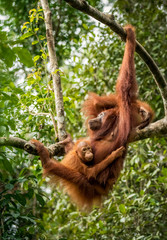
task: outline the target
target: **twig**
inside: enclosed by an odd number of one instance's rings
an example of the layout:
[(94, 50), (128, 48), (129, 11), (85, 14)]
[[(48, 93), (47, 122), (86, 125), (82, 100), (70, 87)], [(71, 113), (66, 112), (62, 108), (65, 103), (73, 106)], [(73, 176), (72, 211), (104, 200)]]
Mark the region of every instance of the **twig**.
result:
[(50, 114), (51, 113), (46, 113), (40, 112), (42, 113), (37, 113), (29, 112), (30, 115), (37, 116), (49, 116)]
[(51, 12), (49, 8), (48, 1), (46, 0), (41, 0), (41, 3), (44, 13), (45, 20), (46, 30), (47, 43), (49, 55), (50, 64), (50, 68), (52, 76), (53, 81), (53, 85), (55, 97), (55, 101), (57, 117), (58, 132), (58, 136), (59, 140), (63, 140), (65, 139), (67, 135), (65, 129), (65, 120), (64, 113), (63, 96), (62, 92), (60, 75), (58, 66), (54, 40), (53, 33), (51, 17)]

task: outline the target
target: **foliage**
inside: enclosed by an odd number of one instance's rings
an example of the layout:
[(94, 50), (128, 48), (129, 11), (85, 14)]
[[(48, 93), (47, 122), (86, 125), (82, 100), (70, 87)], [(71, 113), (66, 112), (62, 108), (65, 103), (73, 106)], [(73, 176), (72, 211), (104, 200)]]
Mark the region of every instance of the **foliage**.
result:
[[(29, 156), (20, 150), (9, 147), (0, 147), (0, 238), (4, 240), (11, 239), (69, 239), (81, 239), (85, 240), (102, 239), (125, 240), (129, 239), (136, 240), (158, 240), (167, 238), (166, 224), (167, 204), (166, 200), (167, 188), (167, 156), (166, 139), (155, 138), (131, 144), (129, 148), (124, 170), (112, 193), (106, 200), (101, 208), (94, 208), (90, 214), (80, 212), (70, 202), (67, 196), (57, 189), (51, 190), (42, 175), (41, 166), (36, 157)], [(17, 136), (25, 139), (38, 138), (47, 145), (55, 142), (56, 137), (51, 116), (55, 116), (54, 95), (48, 68), (48, 59), (43, 18), (43, 14), (39, 6), (34, 1), (28, 0), (12, 1), (6, 7), (6, 1), (2, 0), (0, 4), (0, 13), (7, 16), (0, 28), (0, 93), (0, 136)], [(92, 22), (87, 16), (71, 8), (63, 1), (49, 1), (53, 17), (53, 23), (55, 31), (55, 40), (62, 82), (67, 129), (74, 139), (86, 134), (80, 109), (83, 101), (89, 91), (94, 91), (100, 94), (106, 94), (114, 90), (114, 86), (122, 59), (124, 47), (119, 38), (107, 28), (96, 22)], [(111, 1), (112, 11), (116, 19), (122, 26), (129, 22), (135, 25), (138, 39), (149, 52), (159, 65), (162, 72), (167, 75), (165, 56), (167, 51), (166, 14), (166, 1), (116, 1)], [(135, 59), (137, 80), (140, 86), (139, 93), (142, 99), (146, 99), (156, 111), (156, 119), (160, 119), (163, 115), (163, 107), (160, 95), (152, 77), (145, 65), (136, 54)], [(89, 1), (92, 5), (96, 3), (96, 7), (102, 8), (104, 4), (102, 1)]]

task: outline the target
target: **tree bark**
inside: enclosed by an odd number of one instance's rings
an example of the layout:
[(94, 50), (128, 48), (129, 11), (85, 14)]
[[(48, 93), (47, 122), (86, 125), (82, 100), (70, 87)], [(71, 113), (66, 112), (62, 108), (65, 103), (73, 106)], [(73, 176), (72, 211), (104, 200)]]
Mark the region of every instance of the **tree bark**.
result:
[[(8, 137), (10, 138), (5, 137), (1, 137), (0, 140), (0, 146), (9, 146), (17, 148), (24, 150), (29, 153), (33, 155), (38, 155), (38, 154), (34, 145), (29, 141), (27, 141), (23, 139), (15, 137)], [(64, 155), (64, 147), (63, 145), (59, 143), (54, 143), (56, 144), (53, 144), (48, 147), (47, 148), (50, 153), (51, 156), (60, 156)]]
[[(167, 137), (167, 119), (166, 117), (162, 119), (151, 124), (145, 128), (141, 130), (137, 130), (130, 135), (129, 142), (130, 143), (140, 140), (143, 140), (147, 138), (160, 137)], [(11, 137), (7, 138), (4, 137), (0, 138), (0, 146), (10, 146), (22, 149), (33, 155), (38, 155), (35, 147), (31, 142), (27, 141), (26, 140), (14, 137)], [(53, 144), (48, 147), (47, 148), (50, 153), (51, 156), (60, 156), (64, 155), (64, 146), (59, 143), (55, 143), (57, 144)]]
[(56, 53), (52, 26), (51, 12), (47, 0), (41, 0), (41, 3), (44, 13), (45, 22), (46, 30), (47, 43), (49, 55), (50, 64), (50, 68), (53, 81), (53, 85), (55, 97), (55, 102), (57, 117), (58, 136), (59, 140), (64, 140), (66, 137), (67, 136), (65, 128), (64, 106), (63, 101), (63, 96), (62, 92), (60, 75), (58, 65)]

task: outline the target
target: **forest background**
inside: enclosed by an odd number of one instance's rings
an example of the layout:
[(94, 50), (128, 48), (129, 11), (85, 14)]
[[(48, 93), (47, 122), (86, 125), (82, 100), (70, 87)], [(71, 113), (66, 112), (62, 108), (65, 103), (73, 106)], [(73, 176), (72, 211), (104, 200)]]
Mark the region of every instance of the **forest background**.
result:
[[(4, 240), (10, 239), (59, 239), (63, 240), (76, 239), (90, 240), (99, 239), (125, 240), (130, 239), (154, 240), (167, 239), (167, 152), (166, 136), (157, 136), (132, 143), (129, 147), (124, 169), (115, 187), (100, 209), (95, 207), (91, 213), (79, 212), (75, 206), (69, 202), (69, 198), (57, 189), (52, 190), (42, 177), (42, 168), (37, 156), (30, 155), (21, 149), (5, 145), (0, 141), (0, 155), (0, 238)], [(46, 145), (54, 144), (57, 138), (56, 127), (56, 117), (54, 95), (52, 88), (52, 80), (48, 70), (48, 57), (45, 33), (45, 26), (42, 12), (39, 3), (32, 0), (9, 1), (1, 0), (0, 7), (0, 137), (7, 137), (12, 136), (27, 140), (34, 138), (38, 139)], [(64, 0), (49, 1), (52, 17), (55, 43), (62, 85), (66, 126), (66, 130), (76, 139), (87, 134), (84, 125), (84, 119), (80, 111), (83, 102), (88, 92), (92, 91), (101, 94), (107, 94), (113, 91), (122, 59), (125, 44), (111, 29), (68, 5)], [(144, 46), (157, 64), (163, 76), (167, 77), (166, 59), (167, 53), (167, 1), (112, 0), (98, 1), (88, 0), (89, 4), (103, 12), (108, 12), (114, 15), (114, 19), (122, 26), (129, 23), (135, 26), (138, 41)], [(162, 98), (152, 75), (141, 58), (135, 53), (136, 71), (140, 98), (150, 104), (156, 113), (155, 121), (164, 118), (164, 110)]]

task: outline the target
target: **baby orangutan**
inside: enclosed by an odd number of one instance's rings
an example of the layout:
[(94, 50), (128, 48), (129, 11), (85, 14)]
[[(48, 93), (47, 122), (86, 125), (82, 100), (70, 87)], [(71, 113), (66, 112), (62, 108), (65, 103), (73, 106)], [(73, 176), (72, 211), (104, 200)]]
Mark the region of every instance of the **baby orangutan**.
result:
[(79, 158), (81, 162), (81, 167), (80, 172), (84, 174), (88, 179), (88, 180), (92, 179), (96, 179), (97, 175), (107, 167), (117, 158), (122, 156), (125, 151), (125, 147), (121, 147), (115, 151), (114, 151), (107, 157), (101, 162), (95, 165), (93, 165), (93, 153), (91, 148), (89, 144), (86, 140), (81, 140), (76, 146), (76, 151)]
[(50, 176), (55, 184), (60, 183), (64, 188), (64, 189), (75, 203), (81, 208), (91, 209), (92, 205), (96, 202), (96, 203), (100, 204), (102, 195), (106, 195), (106, 189), (101, 186), (96, 182), (96, 178), (98, 174), (111, 164), (114, 160), (122, 156), (125, 152), (125, 148), (121, 147), (115, 151), (114, 151), (107, 157), (101, 162), (95, 165), (94, 164), (93, 153), (88, 139), (83, 139), (79, 140), (75, 143), (73, 147), (65, 156), (63, 160), (59, 162), (50, 158), (48, 150), (44, 146), (43, 144), (36, 140), (32, 139), (31, 141), (36, 147), (36, 149), (40, 157), (44, 171), (44, 174)]
[(107, 195), (108, 191), (108, 186), (107, 186), (104, 188), (95, 182), (97, 175), (110, 165), (114, 160), (120, 157), (122, 157), (123, 153), (125, 153), (125, 148), (123, 147), (121, 147), (115, 151), (114, 151), (107, 157), (101, 162), (95, 165), (93, 165), (93, 153), (91, 148), (87, 141), (83, 140), (83, 141), (78, 142), (76, 151), (81, 162), (81, 168), (79, 171), (87, 177), (89, 181), (90, 182), (94, 185), (95, 189), (98, 193), (103, 195)]

